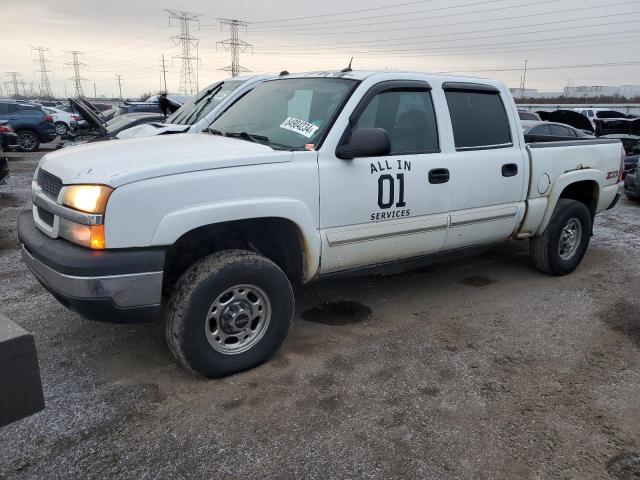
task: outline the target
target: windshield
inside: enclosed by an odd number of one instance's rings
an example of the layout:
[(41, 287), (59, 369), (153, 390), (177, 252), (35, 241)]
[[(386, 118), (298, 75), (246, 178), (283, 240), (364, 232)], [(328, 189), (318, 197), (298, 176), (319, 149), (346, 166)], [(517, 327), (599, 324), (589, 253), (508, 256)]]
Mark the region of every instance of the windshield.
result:
[(229, 136), (242, 133), (264, 138), (267, 144), (287, 149), (302, 150), (308, 145), (317, 145), (353, 88), (357, 84), (354, 80), (335, 78), (298, 78), (296, 79), (283, 79), (264, 82), (238, 101), (215, 121), (211, 124), (210, 129)]
[(210, 112), (226, 97), (245, 81), (239, 80), (235, 81), (227, 81), (211, 85), (192, 100), (186, 103), (167, 119), (165, 123), (172, 124), (191, 125), (203, 118)]

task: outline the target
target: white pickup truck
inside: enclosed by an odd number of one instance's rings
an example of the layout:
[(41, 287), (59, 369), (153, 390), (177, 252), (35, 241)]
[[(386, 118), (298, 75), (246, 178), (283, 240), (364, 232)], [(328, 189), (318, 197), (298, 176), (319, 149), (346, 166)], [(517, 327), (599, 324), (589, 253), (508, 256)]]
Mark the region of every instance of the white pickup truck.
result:
[(286, 338), (295, 312), (291, 282), (307, 282), (326, 276), (512, 239), (528, 239), (534, 266), (554, 276), (571, 272), (580, 262), (589, 244), (594, 216), (617, 203), (624, 151), (618, 140), (595, 140), (526, 144), (510, 91), (497, 81), (415, 73), (342, 71), (287, 75), (261, 83), (216, 119), (206, 135), (172, 135), (74, 147), (45, 155), (33, 179), (33, 209), (20, 215), (18, 225), (24, 260), (41, 283), (65, 305), (92, 319), (111, 321), (162, 321), (170, 349), (185, 367), (211, 378), (251, 368), (268, 359)]

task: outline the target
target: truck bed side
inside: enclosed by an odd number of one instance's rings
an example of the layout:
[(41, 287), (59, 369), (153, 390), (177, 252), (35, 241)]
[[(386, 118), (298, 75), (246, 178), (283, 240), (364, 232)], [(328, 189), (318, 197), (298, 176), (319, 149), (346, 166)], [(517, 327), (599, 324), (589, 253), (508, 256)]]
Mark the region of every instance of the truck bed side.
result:
[(594, 215), (607, 209), (614, 199), (618, 190), (617, 184), (621, 158), (621, 145), (619, 141), (606, 139), (576, 141), (533, 143), (527, 145), (530, 167), (530, 175), (527, 198), (527, 213), (516, 237), (525, 238), (544, 232), (558, 200), (562, 195), (571, 198), (577, 195), (583, 196)]

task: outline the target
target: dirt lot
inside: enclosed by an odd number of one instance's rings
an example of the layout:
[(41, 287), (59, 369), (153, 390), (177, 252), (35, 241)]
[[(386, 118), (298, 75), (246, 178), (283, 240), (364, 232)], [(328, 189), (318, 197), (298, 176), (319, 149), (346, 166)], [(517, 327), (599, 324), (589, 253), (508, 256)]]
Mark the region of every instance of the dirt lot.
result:
[(327, 281), (298, 288), (296, 323), (289, 339), (274, 359), (258, 369), (217, 381), (198, 379), (175, 365), (156, 326), (121, 326), (88, 322), (63, 307), (41, 288), (21, 263), (14, 224), (18, 213), (28, 201), (30, 182), (38, 155), (14, 157), (8, 186), (0, 187), (0, 311), (36, 335), (47, 410), (0, 430), (0, 478), (312, 478), (323, 479), (364, 478), (603, 478), (638, 479), (640, 475), (640, 206), (623, 200), (616, 209), (599, 217), (592, 244), (580, 268), (570, 276), (556, 278), (543, 275), (530, 267), (526, 242), (504, 244), (474, 259), (428, 267), (402, 275)]

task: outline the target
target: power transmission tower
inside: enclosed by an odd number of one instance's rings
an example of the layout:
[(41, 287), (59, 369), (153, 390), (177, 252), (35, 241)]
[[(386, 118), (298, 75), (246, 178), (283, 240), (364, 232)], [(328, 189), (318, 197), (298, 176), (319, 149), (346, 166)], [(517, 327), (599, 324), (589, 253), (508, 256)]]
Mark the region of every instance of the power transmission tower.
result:
[(193, 66), (193, 60), (199, 61), (198, 56), (192, 56), (191, 49), (198, 47), (198, 38), (191, 35), (191, 24), (197, 24), (199, 29), (199, 19), (200, 15), (183, 11), (165, 10), (169, 15), (169, 24), (171, 27), (171, 19), (180, 21), (180, 34), (172, 37), (175, 44), (181, 48), (181, 55), (174, 57), (181, 60), (181, 70), (179, 88), (179, 93), (192, 95), (197, 93), (197, 81)]
[(217, 42), (217, 45), (222, 45), (223, 48), (231, 53), (231, 65), (223, 68), (220, 70), (231, 72), (231, 77), (237, 77), (240, 72), (247, 72), (251, 71), (240, 65), (240, 53), (245, 51), (249, 48), (253, 47), (252, 45), (239, 39), (238, 28), (240, 26), (247, 28), (249, 22), (233, 19), (217, 18), (222, 27), (229, 25), (231, 37), (225, 40)]
[(116, 77), (116, 84), (118, 85), (120, 94), (119, 98), (122, 100), (122, 76), (121, 74), (117, 74)]
[(84, 93), (81, 81), (88, 80), (80, 75), (80, 66), (86, 66), (86, 64), (79, 62), (78, 56), (84, 54), (84, 52), (74, 50), (65, 52), (72, 56), (72, 61), (65, 64), (73, 67), (74, 71), (73, 77), (67, 79), (74, 81), (74, 86), (75, 92), (77, 97), (83, 97)]
[(166, 69), (164, 53), (162, 55), (161, 62), (162, 60), (161, 69), (162, 75), (161, 79), (164, 82), (164, 89), (162, 90), (162, 81), (161, 82), (161, 88), (162, 92), (165, 93), (169, 93), (167, 92), (166, 79), (166, 73), (167, 69)]
[(47, 69), (45, 54), (49, 49), (42, 47), (32, 47), (32, 52), (35, 51), (38, 53), (38, 58), (33, 61), (39, 64), (40, 82), (39, 93), (41, 97), (53, 98), (53, 95), (50, 82), (48, 75), (49, 71)]
[[(21, 77), (21, 73), (17, 72), (7, 72), (7, 74), (12, 79), (7, 83), (13, 87), (13, 91), (15, 96), (20, 96), (19, 87), (19, 77)], [(7, 89), (7, 93), (9, 91), (8, 87)]]

